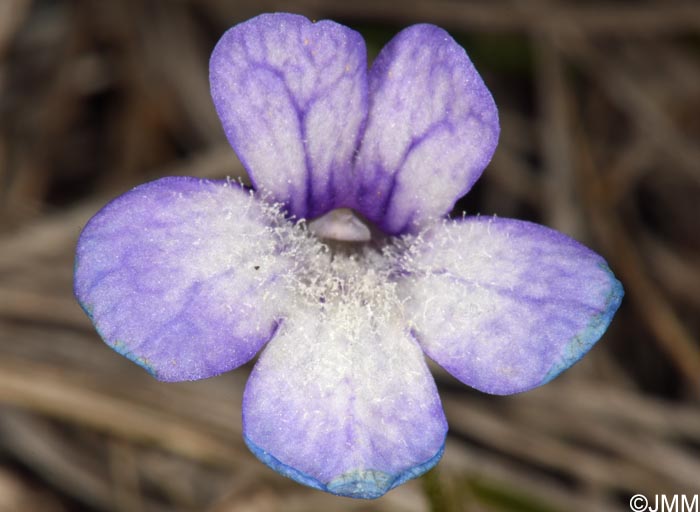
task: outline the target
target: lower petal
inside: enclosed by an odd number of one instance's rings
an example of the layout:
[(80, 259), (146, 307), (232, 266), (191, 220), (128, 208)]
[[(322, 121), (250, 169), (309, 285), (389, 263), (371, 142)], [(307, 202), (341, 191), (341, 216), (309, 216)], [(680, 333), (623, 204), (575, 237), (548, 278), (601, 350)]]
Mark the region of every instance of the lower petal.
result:
[(275, 241), (262, 209), (250, 194), (234, 184), (191, 178), (164, 178), (138, 187), (114, 200), (94, 216), (83, 230), (78, 243), (74, 283), (76, 296), (107, 344), (164, 381), (193, 380), (212, 376), (234, 368), (248, 361), (271, 336), (276, 328), (277, 306), (285, 301), (279, 296), (276, 278), (286, 267), (285, 261), (275, 253)]
[(406, 311), (414, 323), (416, 335), (427, 354), (461, 381), (482, 391), (497, 394), (509, 394), (527, 390), (546, 383), (580, 359), (604, 333), (621, 301), (624, 291), (602, 257), (570, 238), (549, 228), (528, 222), (506, 219), (478, 217), (446, 222), (428, 232), (410, 263), (410, 275), (400, 283), (400, 292), (406, 299)]
[(264, 351), (254, 369), (245, 391), (243, 409), (244, 434), (248, 445), (256, 456), (278, 472), (303, 484), (339, 495), (360, 498), (377, 498), (392, 488), (429, 470), (442, 455), (447, 426), (434, 382), (427, 368), (420, 348), (399, 324), (372, 325), (362, 307), (322, 313), (313, 310), (300, 313), (283, 324), (275, 338)]

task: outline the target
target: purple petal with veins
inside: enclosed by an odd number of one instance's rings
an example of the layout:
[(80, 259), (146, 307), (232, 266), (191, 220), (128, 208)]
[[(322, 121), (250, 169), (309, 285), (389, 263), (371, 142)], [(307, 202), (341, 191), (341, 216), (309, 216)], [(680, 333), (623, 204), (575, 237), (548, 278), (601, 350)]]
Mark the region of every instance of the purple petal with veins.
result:
[(442, 454), (447, 426), (435, 385), (418, 345), (409, 335), (399, 317), (380, 317), (357, 301), (328, 301), (320, 312), (318, 307), (301, 310), (281, 326), (275, 338), (265, 349), (256, 365), (245, 390), (243, 409), (244, 434), (249, 447), (264, 462), (284, 475), (316, 488), (345, 496), (364, 498), (376, 498), (398, 485), (425, 472), (437, 463)]
[(497, 109), (491, 95), (463, 49), (443, 29), (430, 25), (414, 25), (402, 31), (385, 46), (372, 66), (369, 76), (369, 114), (355, 169), (357, 183), (355, 208), (389, 234), (416, 232), (420, 227), (449, 212), (457, 199), (469, 190), (489, 162), (497, 144), (499, 129)]
[(622, 287), (601, 257), (572, 239), (551, 229), (524, 221), (495, 218), (473, 217), (438, 225), (429, 231), (416, 254), (405, 264), (409, 273), (399, 284), (400, 294), (406, 298), (406, 313), (414, 324), (416, 335), (427, 354), (461, 381), (482, 391), (497, 394), (509, 394), (527, 390), (547, 382), (579, 360), (603, 334), (620, 304), (623, 294)]
[(290, 263), (276, 253), (277, 242), (261, 206), (250, 194), (234, 184), (190, 178), (166, 178), (137, 187), (109, 203), (84, 228), (78, 243), (74, 283), (76, 296), (107, 344), (145, 368), (162, 381), (192, 380), (212, 376), (232, 369), (248, 361), (273, 334), (281, 305), (286, 299), (277, 279), (277, 275), (288, 272)]
[(287, 14), (264, 14), (234, 27), (224, 34), (213, 52), (210, 63), (210, 76), (212, 97), (228, 138), (250, 175), (256, 187), (270, 193), (273, 200), (284, 203), (290, 213), (302, 218), (313, 218), (344, 204), (349, 187), (350, 169), (367, 109), (366, 51), (363, 39), (357, 32), (328, 20), (313, 23), (302, 16)]

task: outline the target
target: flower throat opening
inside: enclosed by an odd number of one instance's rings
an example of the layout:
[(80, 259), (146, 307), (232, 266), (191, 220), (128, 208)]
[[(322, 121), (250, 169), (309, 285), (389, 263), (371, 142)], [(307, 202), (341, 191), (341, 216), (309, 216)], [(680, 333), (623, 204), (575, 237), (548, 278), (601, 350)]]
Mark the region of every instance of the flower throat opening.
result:
[(332, 241), (362, 243), (372, 241), (372, 233), (369, 226), (362, 220), (350, 208), (337, 208), (309, 222), (308, 227), (310, 232), (320, 239)]

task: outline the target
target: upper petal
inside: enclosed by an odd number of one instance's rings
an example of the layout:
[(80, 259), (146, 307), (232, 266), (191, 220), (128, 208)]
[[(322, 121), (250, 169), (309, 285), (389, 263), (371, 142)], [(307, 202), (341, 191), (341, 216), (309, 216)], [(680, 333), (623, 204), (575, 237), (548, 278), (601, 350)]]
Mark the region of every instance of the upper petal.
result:
[(489, 162), (497, 144), (499, 129), (497, 109), (490, 93), (463, 49), (443, 30), (433, 25), (415, 25), (404, 30), (394, 37), (381, 52), (372, 66), (369, 76), (370, 106), (366, 129), (362, 139), (356, 167), (358, 187), (355, 207), (390, 234), (415, 231), (429, 220), (449, 212), (456, 200), (468, 191)]
[(325, 314), (310, 308), (285, 321), (256, 364), (245, 390), (243, 408), (244, 433), (247, 444), (258, 458), (284, 475), (304, 484), (339, 495), (361, 498), (377, 498), (392, 488), (423, 473), (436, 464), (442, 454), (447, 427), (434, 382), (427, 368), (420, 349), (397, 321), (374, 326), (366, 309), (359, 306)]
[(461, 381), (483, 391), (496, 394), (509, 394), (527, 390), (547, 382), (576, 362), (603, 334), (620, 304), (623, 294), (622, 286), (612, 273), (603, 258), (572, 239), (551, 229), (528, 222), (506, 219), (473, 217), (458, 221), (450, 221), (431, 230), (409, 264), (412, 272), (400, 285), (402, 294), (407, 298), (406, 308), (415, 325), (416, 335), (427, 354)]
[(275, 277), (286, 270), (286, 262), (275, 254), (275, 239), (256, 200), (235, 184), (191, 178), (165, 178), (138, 187), (112, 201), (93, 217), (85, 227), (78, 242), (74, 283), (76, 296), (107, 344), (147, 369), (158, 379), (168, 381), (191, 380), (213, 376), (247, 362), (271, 336), (276, 326), (277, 306), (282, 300), (264, 300), (280, 295)]
[(291, 214), (305, 218), (313, 218), (343, 203), (343, 197), (347, 190), (351, 161), (357, 146), (360, 128), (367, 112), (366, 51), (363, 39), (357, 32), (328, 20), (313, 23), (302, 16), (289, 14), (264, 14), (235, 26), (225, 33), (214, 50), (210, 62), (210, 78), (213, 100), (227, 136), (257, 187), (270, 192), (274, 200), (284, 203)]

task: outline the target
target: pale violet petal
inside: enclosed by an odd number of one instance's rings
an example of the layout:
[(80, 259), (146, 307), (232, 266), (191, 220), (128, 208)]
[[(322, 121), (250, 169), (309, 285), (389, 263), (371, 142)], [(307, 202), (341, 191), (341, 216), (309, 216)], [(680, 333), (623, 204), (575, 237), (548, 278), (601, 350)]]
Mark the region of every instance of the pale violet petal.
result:
[(243, 408), (244, 433), (247, 444), (258, 458), (284, 475), (302, 483), (331, 493), (358, 498), (376, 498), (392, 488), (423, 473), (436, 464), (442, 454), (447, 426), (434, 382), (426, 366), (421, 350), (399, 321), (374, 326), (365, 307), (359, 305), (351, 310), (322, 313), (313, 308), (303, 311), (284, 321), (275, 337), (261, 354), (246, 387)]
[(496, 147), (499, 133), (498, 113), (493, 98), (465, 52), (444, 30), (432, 25), (415, 25), (404, 30), (394, 37), (381, 52), (372, 66), (369, 76), (369, 113), (355, 169), (358, 186), (355, 208), (390, 234), (416, 231), (427, 222), (449, 212), (457, 199), (468, 191), (489, 162)]
[(285, 260), (275, 254), (276, 240), (266, 225), (266, 217), (255, 198), (235, 184), (191, 178), (165, 178), (138, 187), (112, 201), (92, 218), (81, 233), (77, 249), (74, 286), (77, 298), (108, 345), (145, 368), (161, 381), (198, 380), (232, 369), (248, 361), (273, 334), (280, 304), (284, 300), (275, 278), (287, 269)]
[(604, 333), (622, 299), (623, 289), (602, 257), (567, 236), (540, 225), (518, 220), (482, 217), (472, 217), (457, 221), (447, 221), (428, 231), (407, 266), (412, 270), (400, 283), (400, 292), (406, 299), (406, 311), (414, 326), (415, 334), (427, 354), (461, 381), (482, 391), (497, 394), (509, 394), (527, 390), (547, 382), (576, 362)]
[(363, 39), (357, 32), (329, 20), (311, 22), (303, 16), (279, 13), (261, 15), (235, 26), (225, 33), (214, 50), (210, 62), (210, 77), (212, 97), (228, 138), (258, 188), (269, 192), (274, 200), (284, 203), (291, 214), (305, 218), (316, 217), (343, 203), (348, 190), (351, 164), (367, 109), (366, 51)]

